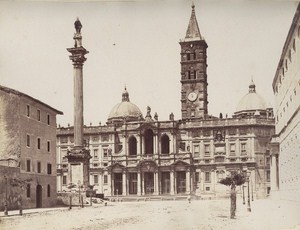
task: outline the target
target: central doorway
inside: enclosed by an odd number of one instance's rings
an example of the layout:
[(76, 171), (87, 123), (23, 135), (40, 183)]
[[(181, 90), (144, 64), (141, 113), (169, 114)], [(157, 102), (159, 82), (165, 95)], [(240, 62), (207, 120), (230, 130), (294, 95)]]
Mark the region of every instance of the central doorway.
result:
[(122, 195), (122, 173), (114, 173), (114, 195)]
[(154, 173), (150, 172), (145, 172), (144, 175), (144, 188), (145, 194), (153, 194), (154, 192)]
[(176, 171), (176, 176), (177, 176), (176, 180), (177, 184), (176, 182), (177, 186), (176, 186), (177, 188), (177, 193), (185, 193), (186, 191), (186, 173), (183, 171), (178, 171), (177, 173)]
[(137, 173), (129, 173), (129, 194), (137, 194)]
[(37, 185), (36, 190), (36, 208), (41, 208), (42, 206), (42, 187), (41, 185)]
[(169, 194), (170, 192), (170, 173), (168, 172), (163, 172), (161, 173), (162, 189), (162, 194)]

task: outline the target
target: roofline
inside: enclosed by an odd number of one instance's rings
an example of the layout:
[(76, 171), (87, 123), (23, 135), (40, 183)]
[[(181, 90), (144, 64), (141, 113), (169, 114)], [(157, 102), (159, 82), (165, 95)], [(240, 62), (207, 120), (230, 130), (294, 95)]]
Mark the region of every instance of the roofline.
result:
[(282, 64), (284, 60), (285, 55), (287, 51), (292, 38), (292, 36), (295, 31), (297, 24), (298, 19), (299, 21), (300, 13), (300, 2), (299, 2), (290, 28), (285, 42), (283, 47), (281, 55), (277, 68), (273, 81), (272, 85), (273, 91), (274, 92), (275, 92), (275, 88), (276, 82), (279, 76), (279, 72), (282, 66)]
[(8, 93), (12, 93), (16, 95), (21, 96), (27, 97), (32, 100), (45, 106), (50, 109), (54, 111), (58, 114), (63, 115), (63, 112), (56, 109), (43, 102), (28, 95), (19, 91), (13, 89), (0, 85), (0, 90), (1, 90)]

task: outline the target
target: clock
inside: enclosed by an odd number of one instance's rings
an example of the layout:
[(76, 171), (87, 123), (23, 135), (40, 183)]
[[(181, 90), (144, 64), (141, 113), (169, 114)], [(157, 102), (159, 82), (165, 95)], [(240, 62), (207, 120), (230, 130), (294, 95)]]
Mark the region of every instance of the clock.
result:
[(198, 96), (197, 93), (193, 92), (191, 92), (188, 96), (188, 100), (192, 102), (196, 100)]

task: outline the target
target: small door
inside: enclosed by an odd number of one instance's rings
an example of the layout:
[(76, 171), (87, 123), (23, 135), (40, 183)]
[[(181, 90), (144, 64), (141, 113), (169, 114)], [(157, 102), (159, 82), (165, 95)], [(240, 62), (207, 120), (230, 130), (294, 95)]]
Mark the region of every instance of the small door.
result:
[(41, 208), (42, 206), (42, 187), (41, 185), (37, 185), (36, 190), (36, 208)]
[(169, 194), (170, 192), (170, 173), (168, 172), (162, 172), (161, 176), (162, 180), (162, 194)]
[(129, 194), (137, 194), (137, 173), (129, 173)]
[(180, 172), (176, 172), (177, 178), (176, 177), (177, 187), (176, 185), (177, 189), (177, 193), (185, 193), (186, 191), (186, 173), (183, 171), (178, 171)]
[(154, 192), (154, 173), (150, 172), (145, 172), (144, 175), (144, 186), (145, 194), (153, 194)]
[(114, 195), (122, 195), (122, 173), (114, 173)]

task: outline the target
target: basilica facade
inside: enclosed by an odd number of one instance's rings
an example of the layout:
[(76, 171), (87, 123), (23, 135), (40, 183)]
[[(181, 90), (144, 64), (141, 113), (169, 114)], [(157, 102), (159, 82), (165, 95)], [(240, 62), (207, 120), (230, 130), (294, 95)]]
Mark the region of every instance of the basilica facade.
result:
[[(129, 93), (125, 87), (121, 98), (121, 102), (114, 106), (109, 114), (106, 125), (92, 126), (84, 126), (84, 135), (85, 143), (91, 154), (89, 173), (89, 182), (97, 192), (109, 196), (183, 195), (191, 194), (216, 197), (226, 195), (227, 190), (226, 186), (219, 184), (219, 180), (227, 176), (233, 171), (251, 171), (249, 184), (252, 196), (259, 197), (266, 197), (270, 190), (270, 158), (269, 149), (270, 137), (274, 134), (275, 130), (273, 111), (256, 91), (254, 81), (250, 83), (248, 91), (238, 104), (236, 111), (232, 117), (223, 116), (215, 117), (208, 114), (207, 74), (207, 44), (200, 32), (193, 6), (185, 38), (180, 41), (181, 51), (181, 76), (180, 80), (181, 86), (181, 120), (175, 120), (173, 114), (169, 114), (169, 120), (160, 121), (156, 113), (151, 115), (151, 108), (147, 106), (147, 111), (144, 115), (138, 107), (130, 101)], [(57, 128), (57, 183), (58, 191), (68, 191), (70, 183), (76, 184), (79, 182), (73, 180), (70, 166), (67, 157), (68, 150), (74, 145), (74, 128), (70, 126)]]

